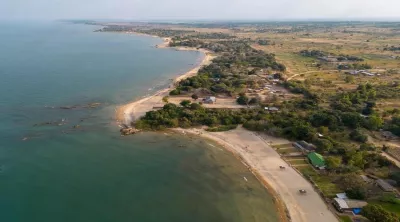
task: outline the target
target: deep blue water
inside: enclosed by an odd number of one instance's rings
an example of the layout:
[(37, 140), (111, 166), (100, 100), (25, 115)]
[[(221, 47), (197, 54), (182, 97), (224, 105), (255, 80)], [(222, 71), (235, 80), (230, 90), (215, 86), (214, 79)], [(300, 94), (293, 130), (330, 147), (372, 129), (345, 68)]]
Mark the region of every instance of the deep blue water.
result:
[[(157, 38), (111, 33), (93, 33), (98, 27), (55, 22), (43, 23), (0, 22), (0, 221), (11, 222), (28, 222), (132, 221), (278, 221), (271, 197), (245, 167), (228, 153), (211, 142), (177, 135), (165, 135), (161, 133), (144, 133), (130, 137), (120, 137), (113, 117), (116, 106), (153, 92), (167, 85), (170, 79), (188, 70), (201, 60), (202, 55), (198, 52), (157, 49), (153, 46), (162, 42)], [(87, 108), (90, 103), (101, 103), (97, 108)], [(76, 107), (72, 109), (62, 109), (62, 107)], [(244, 175), (250, 182), (243, 180)]]

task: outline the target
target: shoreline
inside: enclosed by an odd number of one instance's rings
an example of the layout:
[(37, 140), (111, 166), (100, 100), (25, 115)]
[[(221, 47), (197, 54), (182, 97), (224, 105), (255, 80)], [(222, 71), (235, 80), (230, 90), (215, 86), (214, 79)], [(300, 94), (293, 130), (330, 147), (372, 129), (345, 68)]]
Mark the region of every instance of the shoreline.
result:
[[(192, 128), (188, 129), (176, 128), (171, 130), (177, 133), (188, 134), (198, 136), (216, 142), (233, 155), (244, 164), (263, 185), (271, 195), (273, 199), (278, 212), (278, 217), (281, 222), (318, 222), (322, 221), (327, 222), (336, 222), (338, 221), (334, 213), (330, 211), (328, 207), (308, 181), (284, 161), (276, 151), (271, 147), (270, 143), (282, 143), (289, 142), (284, 139), (262, 135), (247, 130), (239, 126), (237, 129), (225, 132), (208, 132), (202, 129)], [(307, 195), (299, 195), (298, 189), (307, 189)], [(279, 166), (285, 166), (287, 170), (280, 170)]]
[[(280, 222), (287, 222), (291, 221), (289, 212), (287, 207), (280, 196), (273, 188), (265, 177), (262, 176), (257, 168), (253, 167), (253, 164), (244, 158), (238, 151), (234, 149), (232, 144), (224, 140), (222, 140), (214, 136), (210, 133), (201, 129), (191, 128), (187, 129), (179, 128), (172, 129), (172, 131), (176, 133), (180, 133), (184, 135), (187, 133), (194, 136), (198, 136), (204, 139), (210, 140), (217, 143), (229, 152), (245, 166), (256, 178), (264, 187), (266, 189), (273, 199), (274, 204), (278, 212), (277, 214)], [(224, 132), (219, 132), (222, 133)]]
[[(337, 219), (309, 182), (283, 160), (280, 156), (261, 135), (240, 128), (232, 131), (215, 133), (211, 133), (204, 130), (196, 129), (171, 129), (179, 133), (197, 135), (203, 138), (212, 140), (221, 145), (243, 163), (256, 177), (263, 185), (271, 195), (275, 203), (278, 213), (279, 221), (284, 222), (317, 222), (321, 221), (332, 222), (337, 222)], [(210, 64), (214, 57), (211, 52), (203, 49), (180, 47), (168, 47), (170, 38), (164, 38), (164, 43), (157, 45), (156, 48), (169, 48), (177, 50), (190, 50), (203, 52), (205, 56), (201, 62), (195, 67), (182, 75), (176, 77), (168, 88), (160, 90), (154, 94), (126, 104), (118, 107), (116, 111), (116, 117), (118, 122), (128, 125), (133, 121), (144, 115), (155, 107), (161, 107), (165, 104), (161, 101), (164, 96), (168, 96), (170, 91), (173, 90), (176, 83), (184, 79), (197, 75), (198, 71), (202, 66)], [(298, 189), (305, 189), (308, 191), (307, 195), (298, 195)], [(249, 153), (248, 144), (252, 144), (250, 148), (256, 148), (258, 152)], [(288, 166), (285, 171), (279, 170), (279, 166)], [(283, 141), (284, 139), (270, 137), (269, 139)], [(280, 173), (287, 173), (282, 179)], [(270, 156), (264, 156), (267, 152)], [(261, 160), (260, 157), (267, 158)]]
[[(169, 87), (162, 89), (158, 91), (154, 94), (140, 99), (136, 99), (126, 104), (121, 105), (117, 107), (115, 115), (117, 122), (129, 125), (131, 124), (131, 122), (143, 116), (146, 112), (150, 111), (157, 105), (163, 104), (162, 99), (163, 97), (168, 96), (170, 91), (174, 89), (175, 84), (183, 80), (191, 77), (197, 75), (198, 71), (204, 66), (209, 65), (216, 56), (212, 55), (212, 52), (204, 49), (200, 49), (185, 47), (168, 47), (171, 38), (163, 38), (164, 43), (154, 46), (157, 48), (161, 49), (165, 48), (170, 49), (174, 49), (180, 51), (197, 51), (203, 53), (204, 55), (203, 59), (192, 69), (184, 73), (173, 78), (173, 80)], [(147, 36), (156, 37), (150, 35), (138, 33), (138, 35), (143, 35)], [(128, 33), (137, 35), (137, 33), (133, 32)]]

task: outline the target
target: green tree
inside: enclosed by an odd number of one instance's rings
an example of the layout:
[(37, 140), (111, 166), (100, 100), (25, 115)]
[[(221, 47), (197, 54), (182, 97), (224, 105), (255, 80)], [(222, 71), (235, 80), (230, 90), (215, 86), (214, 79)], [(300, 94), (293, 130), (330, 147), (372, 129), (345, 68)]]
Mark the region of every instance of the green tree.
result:
[(367, 187), (365, 183), (361, 178), (360, 176), (354, 173), (346, 175), (345, 175), (340, 178), (338, 182), (341, 189), (345, 190), (345, 191), (349, 198), (362, 200), (366, 198)]
[(357, 167), (361, 169), (364, 169), (367, 162), (366, 158), (365, 158), (367, 153), (364, 151), (360, 151), (358, 152), (352, 153), (350, 152), (348, 153), (349, 157), (348, 163), (349, 165)]
[(359, 129), (355, 129), (357, 130), (352, 131), (349, 136), (350, 136), (350, 139), (354, 140), (354, 141), (363, 143), (367, 142), (368, 138), (367, 136), (362, 133)]
[(329, 133), (329, 128), (325, 126), (321, 126), (318, 128), (318, 132), (324, 135), (328, 133)]
[(344, 125), (351, 128), (355, 129), (361, 126), (361, 125), (363, 121), (363, 117), (361, 117), (359, 113), (353, 112), (348, 112), (346, 113), (342, 113), (341, 118)]
[(172, 90), (169, 94), (172, 95), (179, 95), (180, 93), (181, 92), (177, 89)]
[(382, 118), (376, 115), (371, 115), (373, 116), (368, 116), (370, 117), (366, 120), (365, 127), (370, 130), (376, 130), (380, 129), (383, 125), (384, 122)]
[(204, 110), (204, 108), (202, 107), (203, 106), (197, 103), (193, 103), (191, 104), (190, 105), (190, 109), (193, 110)]
[(197, 94), (193, 94), (191, 97), (193, 98), (191, 99), (197, 100), (199, 98)]
[(342, 163), (342, 161), (341, 157), (328, 156), (330, 157), (326, 157), (325, 160), (326, 164), (328, 169), (335, 169), (340, 167)]
[(253, 97), (253, 99), (252, 97), (248, 103), (251, 105), (259, 104), (261, 100), (259, 97)]
[(184, 100), (180, 102), (180, 105), (184, 107), (189, 107), (191, 103), (191, 101), (189, 100)]
[(314, 142), (314, 143), (317, 147), (317, 151), (320, 152), (330, 152), (328, 151), (332, 150), (333, 146), (332, 142), (326, 139), (316, 139)]
[(364, 217), (368, 218), (371, 222), (399, 222), (400, 220), (398, 216), (397, 215), (386, 210), (380, 206), (375, 204), (369, 204), (363, 208), (361, 213)]
[(162, 100), (164, 103), (168, 103), (169, 101), (169, 97), (168, 96), (164, 96), (162, 99)]
[(244, 95), (240, 95), (238, 99), (237, 98), (237, 103), (241, 105), (248, 105), (249, 101), (249, 98), (248, 97)]

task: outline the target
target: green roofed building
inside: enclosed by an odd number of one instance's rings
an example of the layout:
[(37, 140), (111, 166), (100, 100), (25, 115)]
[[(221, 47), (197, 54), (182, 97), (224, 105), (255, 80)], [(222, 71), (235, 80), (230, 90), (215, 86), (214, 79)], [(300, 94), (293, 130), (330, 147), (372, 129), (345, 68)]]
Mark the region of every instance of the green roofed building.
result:
[(308, 158), (312, 165), (317, 168), (320, 169), (324, 169), (326, 165), (323, 156), (315, 152), (312, 152), (308, 154)]

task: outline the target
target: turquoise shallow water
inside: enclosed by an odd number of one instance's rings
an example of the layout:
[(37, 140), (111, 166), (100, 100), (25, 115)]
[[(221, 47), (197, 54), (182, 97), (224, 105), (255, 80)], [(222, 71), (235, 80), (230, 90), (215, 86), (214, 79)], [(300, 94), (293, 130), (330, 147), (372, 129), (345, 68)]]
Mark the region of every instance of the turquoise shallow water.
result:
[[(173, 134), (155, 133), (144, 133), (130, 137), (120, 137), (113, 116), (115, 106), (153, 92), (167, 84), (170, 78), (189, 69), (202, 59), (199, 52), (181, 52), (153, 47), (162, 40), (156, 38), (110, 33), (97, 33), (91, 32), (97, 27), (62, 23), (0, 23), (0, 221), (13, 222), (28, 221), (53, 222), (86, 221), (278, 221), (271, 197), (244, 166), (227, 152), (212, 142)], [(90, 109), (81, 107), (92, 102), (101, 102), (101, 107)], [(76, 109), (60, 109), (60, 107), (77, 105)]]

